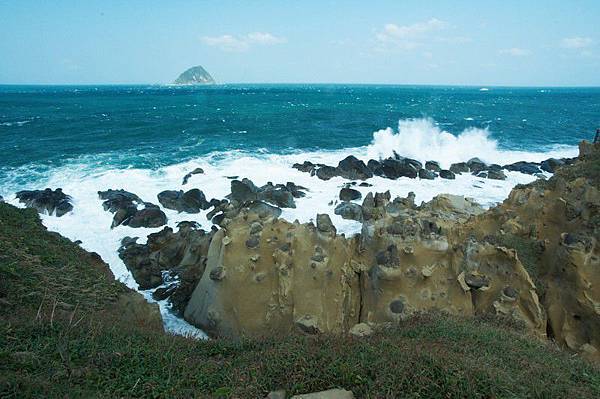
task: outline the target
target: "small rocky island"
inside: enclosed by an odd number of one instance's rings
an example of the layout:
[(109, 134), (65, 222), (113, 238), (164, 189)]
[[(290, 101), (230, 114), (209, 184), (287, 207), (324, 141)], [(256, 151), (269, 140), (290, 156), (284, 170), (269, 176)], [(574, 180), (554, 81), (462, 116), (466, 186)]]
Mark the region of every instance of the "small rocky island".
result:
[(179, 75), (179, 76), (174, 82), (175, 85), (211, 85), (216, 83), (212, 76), (201, 66), (195, 66), (188, 69)]

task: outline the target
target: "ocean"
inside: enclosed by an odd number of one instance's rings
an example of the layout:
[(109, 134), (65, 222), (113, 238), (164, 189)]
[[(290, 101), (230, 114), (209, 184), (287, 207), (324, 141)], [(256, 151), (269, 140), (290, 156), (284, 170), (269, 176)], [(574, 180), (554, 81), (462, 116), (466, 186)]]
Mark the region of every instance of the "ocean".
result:
[[(256, 184), (293, 182), (308, 189), (307, 197), (296, 200), (296, 208), (283, 210), (282, 218), (304, 222), (314, 220), (317, 213), (329, 213), (339, 232), (350, 235), (360, 231), (360, 224), (333, 214), (340, 187), (348, 181), (337, 177), (326, 182), (291, 168), (292, 163), (307, 161), (334, 165), (350, 153), (363, 160), (383, 158), (395, 153), (422, 161), (437, 160), (444, 167), (476, 156), (488, 163), (502, 164), (576, 156), (578, 141), (591, 140), (600, 124), (600, 88), (533, 88), (342, 85), (239, 85), (201, 87), (139, 86), (0, 86), (0, 193), (7, 202), (20, 206), (13, 196), (17, 190), (60, 187), (73, 198), (74, 211), (62, 217), (42, 215), (43, 224), (102, 256), (117, 278), (134, 288), (138, 287), (116, 253), (123, 236), (138, 236), (143, 243), (147, 235), (160, 229), (110, 228), (113, 215), (104, 211), (96, 191), (121, 188), (135, 193), (146, 201), (158, 203), (156, 195), (163, 190), (200, 188), (208, 198), (222, 198), (230, 192), (231, 176), (248, 177)], [(465, 173), (454, 180), (387, 179), (375, 177), (368, 181), (373, 187), (356, 187), (363, 193), (390, 190), (393, 196), (415, 192), (417, 201), (428, 201), (440, 192), (470, 196), (487, 208), (503, 200), (516, 184), (532, 182), (536, 177), (509, 171), (505, 181), (483, 179)], [(160, 303), (166, 325), (172, 332), (203, 334), (170, 314), (167, 303)], [(165, 209), (171, 227), (184, 220), (194, 220), (207, 229), (211, 226), (204, 212), (192, 215)], [(206, 172), (192, 177), (186, 186), (181, 186), (183, 176), (198, 166)]]

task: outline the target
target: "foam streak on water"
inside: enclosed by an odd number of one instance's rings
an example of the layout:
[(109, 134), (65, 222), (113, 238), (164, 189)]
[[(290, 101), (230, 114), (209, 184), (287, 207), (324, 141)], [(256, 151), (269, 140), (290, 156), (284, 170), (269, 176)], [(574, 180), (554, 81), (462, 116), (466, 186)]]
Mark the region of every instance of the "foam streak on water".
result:
[[(98, 190), (121, 189), (137, 193), (143, 200), (158, 203), (157, 194), (163, 190), (200, 188), (208, 198), (224, 198), (230, 191), (230, 176), (247, 177), (257, 184), (293, 182), (308, 189), (306, 198), (296, 199), (296, 209), (284, 209), (282, 217), (290, 221), (297, 219), (301, 222), (314, 221), (317, 213), (328, 213), (340, 233), (353, 234), (360, 231), (360, 223), (353, 221), (345, 220), (333, 213), (340, 189), (348, 181), (337, 177), (326, 182), (290, 167), (297, 162), (309, 161), (334, 165), (345, 156), (352, 154), (364, 160), (389, 156), (394, 150), (400, 155), (422, 160), (437, 160), (446, 168), (453, 162), (464, 161), (476, 156), (487, 162), (504, 164), (521, 160), (539, 161), (551, 157), (575, 156), (576, 152), (574, 147), (558, 148), (548, 152), (501, 151), (485, 130), (468, 129), (456, 137), (439, 129), (432, 120), (424, 119), (399, 121), (398, 133), (389, 128), (374, 133), (373, 142), (368, 146), (344, 150), (289, 154), (249, 154), (237, 151), (215, 153), (190, 161), (154, 170), (146, 169), (115, 169), (98, 165), (98, 160), (89, 160), (47, 170), (32, 181), (22, 178), (27, 169), (21, 169), (0, 184), (0, 195), (13, 204), (20, 206), (13, 196), (16, 191), (24, 189), (60, 188), (73, 197), (74, 211), (60, 218), (42, 215), (43, 225), (73, 240), (80, 240), (86, 250), (97, 252), (109, 265), (114, 275), (128, 286), (137, 289), (137, 285), (117, 254), (121, 239), (126, 236), (140, 237), (139, 242), (145, 242), (147, 235), (162, 229), (132, 228), (123, 225), (111, 230), (112, 214), (103, 210), (101, 202), (97, 194)], [(382, 192), (389, 190), (393, 196), (405, 196), (411, 191), (415, 193), (417, 202), (431, 200), (436, 194), (447, 193), (468, 196), (487, 207), (502, 201), (515, 185), (531, 182), (535, 177), (515, 172), (505, 172), (508, 178), (504, 181), (482, 179), (469, 174), (457, 175), (455, 180), (436, 179), (426, 180), (403, 178), (392, 180), (376, 177), (368, 180), (372, 187), (355, 187), (364, 196), (369, 192)], [(174, 333), (204, 337), (203, 333), (170, 313), (165, 301), (159, 303), (167, 329)], [(176, 228), (177, 223), (185, 220), (196, 221), (207, 230), (212, 226), (206, 218), (207, 211), (192, 215), (165, 209), (169, 226)], [(186, 186), (181, 186), (183, 175), (198, 167), (204, 168), (205, 174), (192, 176)], [(152, 302), (150, 292), (143, 292), (144, 296)]]

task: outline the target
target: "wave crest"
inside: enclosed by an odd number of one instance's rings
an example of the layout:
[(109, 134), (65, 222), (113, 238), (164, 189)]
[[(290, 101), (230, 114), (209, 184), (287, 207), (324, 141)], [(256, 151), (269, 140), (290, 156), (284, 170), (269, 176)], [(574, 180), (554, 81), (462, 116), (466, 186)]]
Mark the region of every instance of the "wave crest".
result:
[(496, 140), (492, 138), (488, 129), (468, 128), (456, 135), (440, 129), (431, 118), (420, 118), (418, 119), (403, 119), (398, 122), (398, 131), (388, 128), (374, 132), (372, 142), (367, 148), (367, 153), (370, 158), (385, 158), (395, 153), (421, 161), (436, 160), (444, 167), (449, 167), (452, 163), (466, 161), (476, 156), (487, 163), (505, 164), (520, 161), (539, 161), (552, 157), (568, 157), (576, 155), (576, 150), (570, 146), (556, 147), (547, 152), (512, 151), (500, 149)]

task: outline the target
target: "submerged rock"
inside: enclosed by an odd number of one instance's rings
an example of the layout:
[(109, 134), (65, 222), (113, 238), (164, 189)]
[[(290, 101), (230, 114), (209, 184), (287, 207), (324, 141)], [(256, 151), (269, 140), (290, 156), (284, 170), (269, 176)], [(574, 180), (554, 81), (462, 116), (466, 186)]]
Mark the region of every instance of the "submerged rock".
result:
[(521, 162), (516, 162), (512, 164), (504, 165), (503, 168), (510, 171), (514, 171), (526, 174), (534, 175), (541, 172), (540, 167), (539, 169), (539, 164), (533, 162), (529, 162), (519, 161)]
[(16, 193), (16, 198), (27, 207), (35, 209), (40, 213), (57, 216), (60, 217), (73, 210), (73, 206), (71, 203), (71, 197), (64, 193), (60, 187), (55, 190), (48, 188), (42, 190), (20, 191)]
[(194, 175), (199, 174), (203, 174), (204, 172), (204, 170), (203, 169), (198, 167), (185, 175), (182, 182), (182, 185), (186, 185), (191, 177)]

